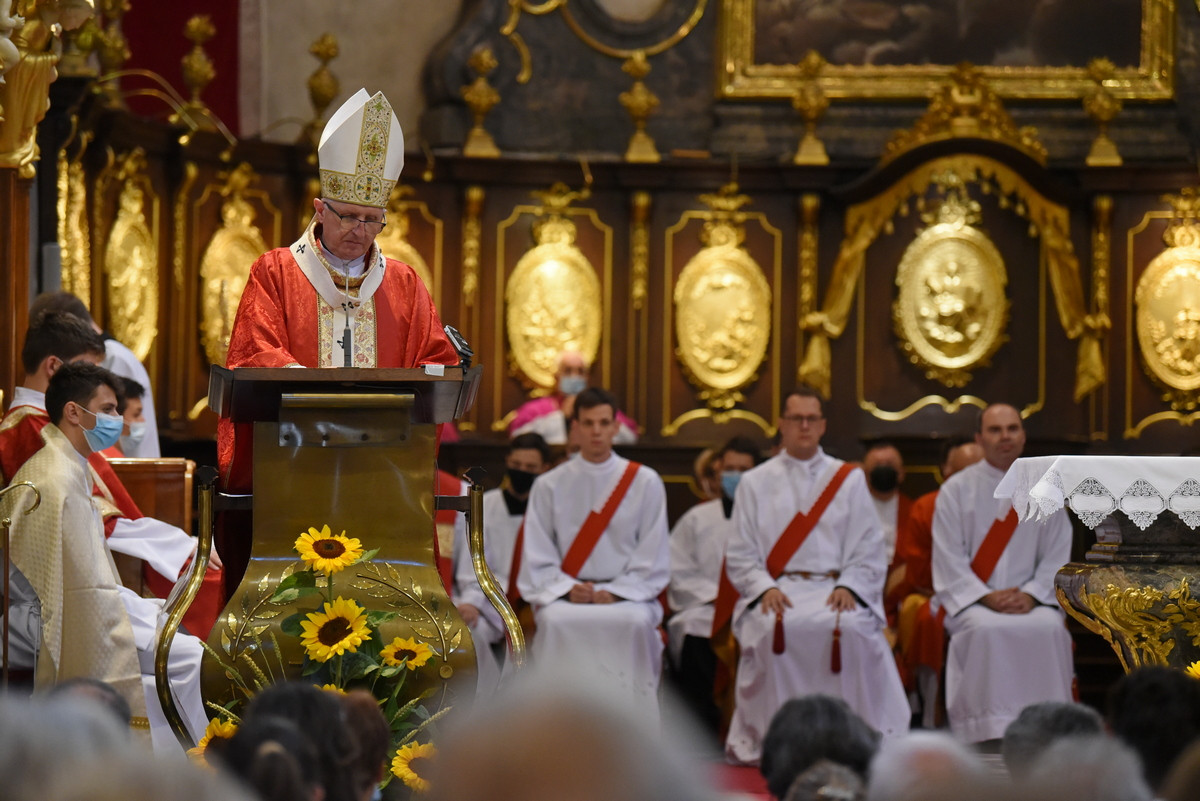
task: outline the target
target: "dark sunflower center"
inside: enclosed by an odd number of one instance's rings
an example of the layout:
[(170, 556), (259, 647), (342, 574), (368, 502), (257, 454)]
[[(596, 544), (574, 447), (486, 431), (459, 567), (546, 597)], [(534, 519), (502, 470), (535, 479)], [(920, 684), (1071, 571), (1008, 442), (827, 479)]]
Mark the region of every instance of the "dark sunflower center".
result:
[(410, 649), (398, 649), (394, 657), (398, 660), (406, 660), (415, 658), (417, 655), (417, 651)]
[(425, 778), (432, 765), (432, 760), (425, 757), (418, 756), (411, 758), (408, 764), (409, 770), (421, 778)]
[(328, 621), (322, 625), (318, 633), (318, 639), (323, 645), (330, 646), (334, 645), (342, 641), (347, 635), (351, 633), (351, 628), (348, 620), (339, 616)]
[(323, 558), (332, 559), (342, 556), (346, 552), (346, 548), (342, 543), (335, 539), (322, 539), (314, 542), (313, 547), (315, 552)]

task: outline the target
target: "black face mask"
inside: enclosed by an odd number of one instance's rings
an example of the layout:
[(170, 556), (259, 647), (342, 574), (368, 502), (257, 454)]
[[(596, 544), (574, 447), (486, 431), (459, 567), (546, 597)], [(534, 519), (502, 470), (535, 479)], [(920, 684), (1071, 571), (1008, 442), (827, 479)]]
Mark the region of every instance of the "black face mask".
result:
[(869, 474), (868, 479), (871, 488), (878, 492), (883, 493), (890, 492), (898, 487), (899, 479), (898, 471), (894, 467), (887, 465), (881, 465), (872, 469)]
[(511, 488), (514, 494), (523, 496), (530, 492), (532, 485), (538, 474), (510, 468), (507, 468), (507, 474)]

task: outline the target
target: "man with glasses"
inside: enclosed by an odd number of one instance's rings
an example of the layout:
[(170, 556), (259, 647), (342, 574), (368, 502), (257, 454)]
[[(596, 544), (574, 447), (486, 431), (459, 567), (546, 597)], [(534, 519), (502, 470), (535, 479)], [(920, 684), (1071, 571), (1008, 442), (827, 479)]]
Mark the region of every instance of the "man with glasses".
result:
[(753, 764), (760, 760), (763, 737), (774, 714), (790, 698), (817, 693), (843, 698), (861, 717), (887, 737), (906, 732), (911, 712), (884, 632), (882, 593), (887, 564), (883, 536), (862, 472), (824, 453), (819, 444), (826, 427), (821, 398), (811, 389), (801, 386), (786, 396), (779, 425), (783, 449), (778, 455), (744, 474), (737, 487), (734, 506), (736, 528), (725, 553), (728, 585), (740, 596), (732, 610), (718, 596), (714, 638), (730, 623), (740, 648), (735, 688), (736, 703), (726, 743), (726, 754), (734, 762)]
[[(374, 240), (387, 224), (386, 213), (390, 193), (403, 168), (403, 134), (391, 107), (381, 92), (369, 97), (362, 89), (336, 111), (325, 127), (318, 148), (321, 196), (313, 201), (315, 214), (307, 229), (290, 247), (273, 249), (255, 261), (245, 286), (229, 340), (226, 367), (417, 367), (424, 364), (457, 364), (459, 360), (426, 289), (412, 267), (382, 255)], [(250, 487), (250, 426), (221, 419), (218, 432), (218, 455), (226, 490), (243, 491)]]

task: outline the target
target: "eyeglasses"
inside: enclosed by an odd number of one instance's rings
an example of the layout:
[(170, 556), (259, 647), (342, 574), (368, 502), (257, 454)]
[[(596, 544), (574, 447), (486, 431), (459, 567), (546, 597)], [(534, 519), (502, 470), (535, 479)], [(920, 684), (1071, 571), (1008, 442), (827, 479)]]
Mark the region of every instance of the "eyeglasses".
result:
[(361, 223), (370, 234), (379, 234), (387, 224), (386, 219), (382, 220), (369, 220), (358, 218), (348, 214), (342, 214), (338, 212), (327, 202), (323, 201), (324, 207), (339, 219), (341, 227), (346, 230), (350, 230)]
[(811, 426), (816, 424), (824, 419), (822, 415), (782, 415), (781, 419), (785, 421), (792, 422), (802, 426), (807, 425)]

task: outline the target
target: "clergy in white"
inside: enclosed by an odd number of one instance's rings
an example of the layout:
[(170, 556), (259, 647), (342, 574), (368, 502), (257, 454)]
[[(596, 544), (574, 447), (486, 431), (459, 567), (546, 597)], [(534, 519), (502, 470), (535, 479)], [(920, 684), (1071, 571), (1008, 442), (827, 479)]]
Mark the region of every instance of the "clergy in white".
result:
[[(907, 731), (910, 710), (884, 630), (882, 595), (886, 566), (883, 537), (861, 470), (849, 471), (807, 538), (787, 562), (781, 575), (774, 579), (767, 568), (768, 556), (798, 511), (808, 513), (844, 463), (825, 454), (818, 444), (826, 426), (820, 399), (811, 389), (799, 388), (786, 398), (780, 425), (783, 448), (779, 455), (745, 474), (738, 487), (734, 508), (736, 531), (726, 550), (726, 573), (740, 597), (733, 611), (733, 631), (741, 650), (736, 682), (736, 703), (726, 743), (726, 756), (737, 763), (754, 764), (760, 760), (762, 741), (772, 717), (787, 700), (804, 694), (823, 693), (842, 698), (865, 720), (887, 737)], [(783, 614), (784, 653), (773, 653), (776, 614)], [(840, 672), (833, 672), (833, 630), (840, 624)]]
[(1002, 737), (1006, 726), (1029, 704), (1046, 701), (1070, 702), (1073, 670), (1070, 639), (1054, 593), (1054, 575), (1070, 559), (1071, 527), (1063, 510), (1044, 521), (1019, 523), (986, 582), (972, 568), (972, 563), (993, 524), (1009, 515), (1012, 502), (994, 497), (995, 490), (1008, 468), (1023, 453), (1025, 435), (1019, 412), (1008, 404), (993, 404), (982, 412), (976, 440), (983, 448), (985, 459), (958, 472), (941, 486), (933, 519), (933, 577), (936, 600), (946, 612), (945, 625), (950, 638), (945, 676), (947, 710), (952, 732), (963, 741), (978, 742)]
[(607, 391), (591, 388), (578, 394), (573, 412), (581, 444), (580, 454), (542, 476), (533, 485), (525, 520), (524, 546), (518, 584), (523, 598), (533, 606), (537, 628), (530, 652), (534, 660), (568, 660), (589, 666), (592, 671), (628, 693), (647, 713), (655, 713), (663, 646), (658, 627), (663, 616), (658, 597), (668, 584), (669, 566), (665, 492), (661, 478), (650, 467), (638, 466), (603, 532), (575, 574), (564, 571), (564, 560), (589, 516), (599, 515), (622, 481), (631, 462), (612, 453), (612, 442), (617, 430), (616, 401)]

